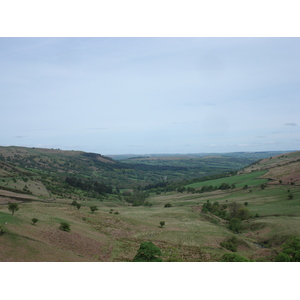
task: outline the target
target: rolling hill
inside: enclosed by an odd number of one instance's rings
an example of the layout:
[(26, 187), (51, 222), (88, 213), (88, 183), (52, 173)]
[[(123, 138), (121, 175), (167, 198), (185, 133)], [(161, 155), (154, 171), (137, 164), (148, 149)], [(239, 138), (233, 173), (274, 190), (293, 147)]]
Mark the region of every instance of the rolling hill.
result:
[[(167, 190), (168, 185), (154, 186), (165, 173), (180, 172), (184, 170), (154, 168), (153, 160), (144, 170), (141, 166), (134, 168), (134, 163), (122, 162), (97, 154), (78, 151), (64, 151), (56, 149), (36, 149), (17, 147), (0, 147), (0, 261), (132, 261), (142, 241), (151, 241), (162, 250), (162, 261), (221, 261), (225, 253), (236, 253), (254, 261), (274, 261), (284, 242), (292, 235), (300, 236), (300, 193), (299, 170), (300, 152), (287, 153), (263, 159), (248, 166), (244, 165), (239, 172), (224, 177), (206, 180), (202, 177), (192, 183), (186, 184), (183, 191)], [(248, 216), (241, 221), (241, 230), (237, 233), (229, 229), (231, 208), (235, 206), (245, 208)], [(237, 242), (237, 251), (233, 252), (222, 246), (235, 236)], [(19, 210), (12, 214), (8, 208), (9, 201), (19, 204)], [(70, 232), (60, 230), (61, 221), (70, 224)], [(153, 183), (153, 187), (146, 190), (140, 184)], [(209, 191), (201, 191), (202, 186), (211, 186), (215, 188)], [(214, 209), (203, 211), (209, 202)], [(156, 181), (148, 179), (156, 173)], [(90, 206), (96, 206), (98, 210), (92, 212)], [(178, 186), (184, 184), (178, 176)], [(32, 218), (38, 218), (37, 222), (33, 225)], [(166, 162), (160, 160), (161, 165), (168, 166)], [(104, 192), (103, 187), (113, 187)], [(159, 226), (161, 221), (165, 222), (165, 226)], [(183, 163), (192, 163), (185, 158)], [(182, 159), (179, 165), (172, 167), (182, 167)], [(115, 188), (121, 185), (125, 190)], [(214, 162), (211, 157), (208, 162)]]

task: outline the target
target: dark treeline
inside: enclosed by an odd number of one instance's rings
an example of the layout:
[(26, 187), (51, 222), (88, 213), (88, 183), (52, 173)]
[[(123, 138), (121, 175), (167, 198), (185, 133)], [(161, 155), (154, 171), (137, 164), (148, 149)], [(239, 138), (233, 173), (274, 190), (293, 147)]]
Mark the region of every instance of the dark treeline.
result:
[(198, 178), (196, 178), (189, 180), (185, 181), (185, 183), (184, 185), (192, 184), (194, 183), (201, 182), (205, 181), (218, 179), (221, 178), (229, 177), (237, 174), (237, 171), (231, 171), (224, 173), (220, 173), (211, 175)]
[[(144, 190), (159, 190), (159, 192), (163, 192), (174, 191), (176, 190), (180, 192), (186, 191), (190, 192), (194, 192), (196, 190), (193, 188), (184, 189), (186, 188), (184, 186), (194, 183), (217, 179), (222, 178), (228, 177), (236, 174), (238, 172), (234, 171), (230, 171), (228, 172), (219, 174), (215, 174), (208, 176), (200, 177), (189, 180), (178, 181), (176, 182), (161, 181), (157, 183), (150, 184), (142, 188)], [(229, 185), (224, 183), (222, 185), (218, 187), (208, 186), (203, 186), (201, 190), (199, 190), (200, 193), (213, 191), (214, 190), (219, 189), (223, 190), (233, 188), (235, 187)]]
[(112, 187), (96, 181), (83, 180), (75, 177), (67, 177), (65, 180), (66, 183), (73, 187), (81, 189), (87, 191), (95, 191), (100, 194), (112, 193), (113, 188)]
[(127, 168), (129, 168), (137, 170), (150, 171), (163, 171), (167, 170), (174, 171), (185, 171), (189, 169), (187, 167), (175, 166), (159, 165), (141, 164), (130, 164), (126, 163), (122, 165), (124, 166), (123, 167), (127, 165)]
[(151, 184), (150, 184), (144, 187), (143, 189), (146, 190), (160, 188), (166, 187), (168, 184), (168, 182), (157, 182), (159, 183)]

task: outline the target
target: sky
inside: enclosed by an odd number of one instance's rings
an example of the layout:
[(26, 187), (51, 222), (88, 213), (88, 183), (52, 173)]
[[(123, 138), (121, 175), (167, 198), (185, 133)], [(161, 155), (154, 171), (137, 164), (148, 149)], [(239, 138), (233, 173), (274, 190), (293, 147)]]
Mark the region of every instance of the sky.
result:
[(178, 153), (212, 153), (245, 151), (300, 150), (300, 37), (274, 37), (193, 37), (93, 37), (46, 38), (34, 37), (0, 37), (0, 101), (1, 106), (0, 131), (0, 145), (51, 148), (59, 148), (63, 150), (79, 150), (107, 155), (124, 154)]

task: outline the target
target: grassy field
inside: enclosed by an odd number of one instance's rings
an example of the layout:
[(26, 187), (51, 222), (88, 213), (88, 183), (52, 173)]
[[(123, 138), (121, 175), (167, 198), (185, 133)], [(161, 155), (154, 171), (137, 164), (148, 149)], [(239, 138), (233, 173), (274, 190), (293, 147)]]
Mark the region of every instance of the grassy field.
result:
[(258, 171), (260, 172), (248, 173), (250, 174), (237, 175), (229, 177), (211, 180), (200, 182), (195, 183), (187, 185), (185, 187), (200, 188), (203, 186), (207, 186), (212, 185), (213, 187), (217, 186), (218, 188), (222, 183), (226, 183), (230, 185), (235, 184), (237, 188), (238, 187), (243, 187), (244, 185), (248, 185), (249, 187), (253, 186), (257, 186), (261, 184), (265, 183), (269, 180), (260, 178), (258, 178), (264, 175), (267, 171)]
[[(217, 201), (221, 204), (228, 204), (235, 201), (242, 204), (247, 201), (249, 210), (254, 217), (257, 213), (257, 217), (244, 222), (245, 229), (238, 236), (240, 243), (238, 253), (252, 259), (261, 260), (266, 260), (275, 253), (282, 242), (288, 235), (295, 234), (300, 235), (299, 223), (300, 219), (300, 187), (270, 186), (263, 190), (258, 187), (253, 188), (251, 192), (239, 189), (223, 192), (217, 191), (210, 193), (196, 194), (178, 193), (174, 192), (151, 196), (148, 200), (152, 203), (152, 207), (133, 207), (121, 201), (117, 203), (93, 201), (83, 201), (80, 210), (71, 205), (70, 199), (60, 199), (46, 203), (37, 202), (20, 203), (20, 209), (12, 216), (5, 204), (0, 207), (0, 224), (8, 233), (1, 236), (2, 245), (0, 255), (1, 261), (131, 261), (136, 253), (141, 241), (151, 241), (163, 251), (163, 261), (215, 261), (229, 251), (219, 246), (221, 241), (234, 235), (227, 227), (227, 222), (214, 216), (201, 213), (201, 205), (209, 200), (211, 202)], [(59, 230), (60, 221), (69, 222), (71, 229), (70, 233)], [(89, 206), (96, 204), (99, 210), (94, 213), (90, 211)], [(287, 188), (295, 197), (291, 200), (287, 199)], [(32, 217), (39, 218), (38, 222), (34, 226), (31, 221)], [(270, 244), (269, 248), (261, 248), (255, 244), (266, 245)], [(172, 203), (172, 207), (166, 208), (165, 203)], [(161, 228), (160, 221), (164, 221), (165, 225)]]
[[(0, 237), (0, 261), (86, 261), (121, 262), (132, 261), (141, 243), (145, 241), (151, 241), (162, 250), (162, 261), (200, 262), (205, 261), (220, 261), (223, 254), (231, 252), (219, 244), (230, 237), (236, 237), (238, 241), (237, 253), (255, 261), (273, 261), (285, 240), (291, 235), (300, 235), (300, 187), (297, 181), (279, 184), (270, 174), (278, 176), (280, 168), (296, 170), (298, 156), (292, 156), (295, 162), (253, 172), (243, 170), (241, 174), (209, 181), (197, 182), (186, 187), (200, 188), (205, 185), (218, 186), (223, 183), (235, 184), (235, 188), (201, 193), (178, 192), (174, 191), (157, 193), (153, 191), (147, 199), (151, 206), (133, 206), (123, 198), (112, 194), (98, 199), (84, 196), (79, 190), (69, 190), (69, 193), (74, 192), (73, 196), (50, 194), (45, 185), (34, 176), (22, 176), (22, 170), (3, 168), (1, 186), (12, 189), (0, 190), (0, 226), (4, 232)], [(236, 234), (228, 228), (229, 221), (210, 213), (202, 213), (202, 204), (217, 202), (227, 208), (234, 202), (248, 210), (250, 217), (242, 222), (242, 229)], [(8, 209), (8, 201), (17, 202), (21, 208), (12, 215)], [(70, 232), (60, 230), (60, 222), (70, 223)], [(80, 210), (71, 204), (74, 199), (81, 204)], [(90, 205), (96, 205), (98, 210), (92, 213), (90, 209)], [(26, 186), (30, 192), (21, 193)], [(38, 222), (33, 225), (32, 218), (37, 218)], [(260, 188), (262, 183), (266, 184), (265, 189)], [(159, 225), (161, 221), (165, 222), (164, 226)], [(165, 207), (169, 202), (172, 207)], [(242, 188), (248, 184), (247, 190)]]

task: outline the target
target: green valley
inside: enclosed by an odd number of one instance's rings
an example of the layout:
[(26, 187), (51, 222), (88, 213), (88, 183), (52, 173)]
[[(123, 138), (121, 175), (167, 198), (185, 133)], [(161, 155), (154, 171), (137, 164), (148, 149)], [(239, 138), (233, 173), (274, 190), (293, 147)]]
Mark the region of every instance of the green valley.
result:
[[(245, 153), (209, 155), (148, 155), (117, 158), (79, 151), (65, 151), (57, 149), (37, 149), (21, 147), (0, 147), (0, 238), (1, 242), (0, 261), (109, 261), (114, 262), (133, 261), (142, 242), (150, 242), (160, 249), (162, 261), (194, 262), (215, 261), (276, 261), (287, 257), (282, 254), (290, 237), (300, 237), (300, 185), (299, 181), (300, 167), (300, 152), (284, 153)], [(19, 208), (12, 213), (9, 209), (9, 203), (16, 203)], [(62, 224), (67, 223), (69, 230), (64, 230)], [(297, 259), (291, 254), (289, 260)]]

